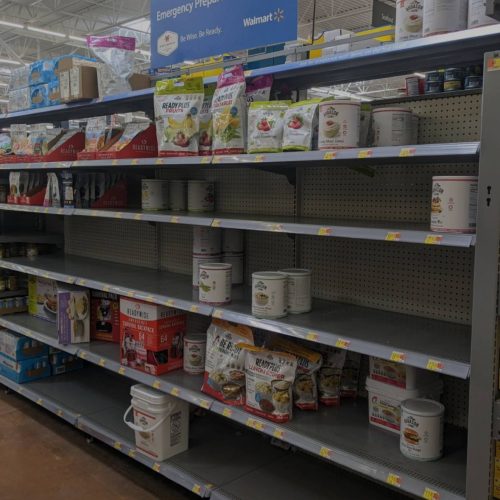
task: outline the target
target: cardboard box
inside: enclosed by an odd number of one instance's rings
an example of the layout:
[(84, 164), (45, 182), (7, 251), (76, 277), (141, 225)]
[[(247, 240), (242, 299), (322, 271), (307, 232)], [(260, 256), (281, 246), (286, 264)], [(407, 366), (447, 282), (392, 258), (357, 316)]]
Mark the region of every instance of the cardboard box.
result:
[(77, 65), (69, 69), (60, 73), (60, 86), (61, 102), (67, 103), (68, 102), (98, 98), (97, 81), (97, 73), (95, 67), (84, 65)]
[(0, 355), (0, 373), (4, 376), (18, 383), (23, 383), (47, 377), (51, 374), (48, 356), (44, 356), (20, 361), (15, 361), (1, 354)]
[(48, 346), (36, 340), (8, 330), (0, 330), (0, 353), (9, 358), (15, 361), (19, 361), (48, 355)]
[(65, 345), (79, 343), (86, 343), (90, 341), (90, 294), (88, 289), (74, 286), (64, 285), (58, 286), (57, 301), (57, 314), (58, 336), (59, 343)]
[(80, 369), (84, 367), (84, 361), (76, 356), (69, 354), (65, 352), (55, 349), (53, 350), (57, 352), (53, 352), (49, 355), (49, 359), (51, 370), (52, 375), (56, 375)]
[(28, 312), (32, 315), (49, 321), (55, 323), (57, 319), (57, 292), (58, 286), (55, 280), (34, 276), (28, 276)]
[(93, 290), (91, 293), (91, 326), (90, 335), (92, 340), (99, 340), (118, 343), (120, 342), (120, 303), (119, 296), (115, 294)]
[(49, 106), (48, 89), (48, 84), (41, 84), (30, 87), (30, 108), (35, 109), (44, 107)]
[(163, 306), (152, 304), (136, 299), (120, 297), (120, 330), (121, 364), (155, 375), (160, 375), (181, 368), (183, 364), (183, 340), (186, 329), (186, 314), (174, 309)]
[(151, 79), (149, 75), (141, 74), (133, 74), (129, 79), (130, 86), (132, 91), (141, 90), (146, 89), (151, 87)]

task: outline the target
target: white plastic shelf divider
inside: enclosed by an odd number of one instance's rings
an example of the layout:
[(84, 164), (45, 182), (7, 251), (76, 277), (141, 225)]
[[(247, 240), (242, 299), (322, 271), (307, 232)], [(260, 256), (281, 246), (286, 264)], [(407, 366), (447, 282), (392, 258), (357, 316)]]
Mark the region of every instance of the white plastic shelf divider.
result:
[[(232, 304), (221, 308), (214, 308), (198, 302), (197, 291), (193, 290), (190, 277), (68, 255), (52, 254), (32, 258), (22, 257), (0, 260), (0, 267), (132, 297), (188, 311), (244, 324), (261, 329), (382, 358), (457, 377), (467, 379), (470, 372), (470, 330), (469, 326), (322, 300), (315, 300), (311, 313), (290, 316), (277, 320), (264, 320), (256, 318), (251, 314), (251, 296), (246, 287), (234, 287)], [(171, 290), (176, 295), (165, 295), (164, 290)]]

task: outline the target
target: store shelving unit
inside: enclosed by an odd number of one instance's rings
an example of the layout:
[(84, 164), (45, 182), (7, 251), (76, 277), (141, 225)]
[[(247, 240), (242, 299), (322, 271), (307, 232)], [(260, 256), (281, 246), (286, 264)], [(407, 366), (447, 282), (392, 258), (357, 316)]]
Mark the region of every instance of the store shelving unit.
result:
[[(120, 428), (120, 416), (129, 399), (124, 388), (120, 403), (110, 399), (99, 409), (85, 405), (98, 384), (77, 373), (70, 376), (73, 397), (82, 392), (74, 406), (58, 386), (57, 378), (20, 387), (2, 378), (2, 382), (87, 432), (202, 496), (217, 498), (251, 498), (274, 491), (289, 498), (304, 498), (321, 483), (314, 470), (338, 471), (328, 461), (419, 498), (448, 500), (488, 498), (490, 485), (492, 408), (494, 395), (496, 313), (500, 211), (495, 195), (500, 188), (496, 163), (500, 72), (486, 70), (482, 120), (452, 119), (458, 109), (464, 114), (478, 108), (478, 92), (416, 100), (415, 107), (426, 117), (421, 132), (430, 144), (392, 148), (364, 148), (342, 151), (172, 159), (166, 158), (1, 165), (0, 170), (125, 168), (138, 173), (154, 168), (158, 178), (209, 178), (236, 194), (224, 197), (217, 212), (205, 215), (168, 212), (148, 213), (137, 209), (101, 210), (0, 205), (0, 211), (64, 216), (66, 253), (0, 260), (0, 267), (179, 308), (195, 319), (224, 318), (263, 330), (393, 360), (445, 375), (445, 396), (449, 390), (445, 455), (439, 462), (423, 463), (407, 460), (399, 452), (398, 437), (369, 426), (363, 401), (313, 413), (297, 412), (290, 424), (277, 425), (211, 399), (200, 392), (201, 379), (177, 372), (157, 377), (120, 366), (117, 346), (99, 342), (59, 347), (54, 325), (23, 314), (0, 317), (0, 325), (73, 353), (108, 373), (110, 384), (130, 385), (129, 379), (152, 386), (207, 410), (211, 415), (195, 434), (194, 447), (164, 464), (152, 463), (133, 451), (132, 436)], [(275, 320), (262, 320), (252, 317), (248, 288), (235, 288), (232, 305), (214, 308), (200, 303), (191, 285), (190, 230), (192, 225), (247, 229), (247, 271), (295, 266), (312, 267), (316, 299), (312, 313)], [(300, 88), (323, 83), (337, 83), (480, 62), (486, 52), (500, 46), (500, 28), (496, 26), (258, 70), (253, 75), (269, 73)], [(478, 158), (480, 178), (478, 236), (432, 233), (426, 223), (431, 175), (476, 173)], [(153, 91), (149, 90), (76, 105), (61, 106), (0, 117), (0, 125), (64, 119), (151, 108)], [(227, 432), (236, 423), (258, 432), (245, 431), (248, 455), (244, 465), (236, 461), (226, 447), (217, 452), (212, 436)], [(258, 433), (308, 452), (312, 457), (270, 448), (262, 453)], [(388, 199), (395, 197), (406, 212), (397, 212)], [(500, 59), (500, 53), (487, 53), (486, 64)], [(394, 305), (387, 307), (386, 295), (395, 296)], [(334, 186), (344, 186), (346, 193), (332, 192)], [(478, 143), (478, 122), (482, 124), (483, 136)], [(319, 499), (328, 489), (317, 488)], [(380, 498), (391, 498), (389, 488)], [(428, 116), (444, 115), (440, 122)], [(357, 484), (350, 484), (353, 499)]]

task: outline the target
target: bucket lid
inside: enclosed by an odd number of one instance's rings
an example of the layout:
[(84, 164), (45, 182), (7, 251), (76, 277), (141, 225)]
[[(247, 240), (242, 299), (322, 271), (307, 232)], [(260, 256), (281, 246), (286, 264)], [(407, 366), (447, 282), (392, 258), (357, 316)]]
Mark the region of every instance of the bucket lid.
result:
[(205, 264), (200, 264), (200, 269), (213, 270), (228, 270), (232, 268), (232, 264), (226, 263), (203, 263)]
[(286, 278), (285, 274), (281, 272), (267, 271), (269, 272), (256, 272), (252, 274), (252, 278), (260, 279), (277, 280), (282, 280)]
[(311, 274), (311, 270), (305, 269), (299, 269), (291, 268), (289, 269), (284, 269), (280, 270), (280, 272), (288, 275), (299, 276), (310, 276)]
[(409, 399), (402, 402), (401, 406), (402, 410), (414, 415), (428, 417), (439, 416), (443, 414), (445, 410), (444, 405), (439, 402), (433, 400), (417, 398), (418, 399)]
[(412, 112), (409, 108), (399, 107), (383, 107), (385, 108), (380, 108), (374, 109), (373, 113), (386, 112), (405, 112), (412, 113)]
[(189, 333), (184, 336), (184, 340), (194, 342), (206, 342), (207, 337), (207, 333)]
[(135, 398), (143, 400), (153, 405), (164, 405), (171, 402), (172, 398), (167, 394), (142, 384), (136, 384), (131, 387), (130, 392), (131, 396)]

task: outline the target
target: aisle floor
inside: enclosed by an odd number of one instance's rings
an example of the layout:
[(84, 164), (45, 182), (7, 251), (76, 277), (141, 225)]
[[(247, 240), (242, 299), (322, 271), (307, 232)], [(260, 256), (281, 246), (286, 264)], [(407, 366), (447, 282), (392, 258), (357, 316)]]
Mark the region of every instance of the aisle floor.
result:
[(5, 500), (19, 500), (27, 498), (34, 500), (155, 500), (191, 500), (198, 497), (97, 441), (88, 443), (84, 434), (38, 406), (14, 393), (7, 393), (0, 386), (0, 471), (0, 499)]

